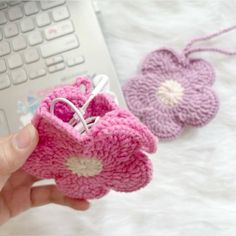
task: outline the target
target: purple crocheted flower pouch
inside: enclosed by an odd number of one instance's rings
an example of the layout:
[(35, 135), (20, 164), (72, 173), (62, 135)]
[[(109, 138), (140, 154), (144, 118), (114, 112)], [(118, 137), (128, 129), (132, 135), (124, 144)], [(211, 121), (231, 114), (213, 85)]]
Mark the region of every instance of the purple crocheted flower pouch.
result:
[(214, 118), (219, 108), (219, 102), (215, 93), (212, 88), (215, 78), (214, 70), (210, 63), (200, 58), (191, 58), (190, 54), (197, 52), (206, 51), (216, 52), (228, 55), (236, 55), (236, 52), (230, 52), (215, 48), (194, 48), (193, 45), (198, 42), (204, 41), (230, 31), (236, 29), (236, 25), (208, 36), (191, 41), (186, 47), (180, 55), (173, 50), (166, 48), (159, 49), (149, 54), (141, 65), (139, 73), (128, 81), (123, 88), (127, 104), (131, 112), (137, 116), (160, 140), (170, 140), (175, 138), (183, 132), (184, 128), (189, 126), (196, 127), (204, 126)]
[(145, 60), (140, 74), (130, 79), (123, 89), (129, 109), (145, 124), (149, 127), (152, 132), (160, 139), (172, 139), (178, 136), (186, 126), (202, 126), (208, 123), (215, 115), (218, 109), (218, 100), (211, 88), (215, 78), (213, 69), (209, 63), (201, 59), (191, 59), (188, 61), (183, 61), (181, 56), (169, 49), (160, 49), (150, 54)]
[[(58, 102), (54, 108), (54, 115), (50, 111), (50, 105), (55, 98), (62, 97), (67, 99), (73, 103), (78, 108), (82, 107), (91, 93), (91, 83), (86, 77), (81, 77), (76, 80), (75, 84), (58, 88), (51, 92), (42, 102), (33, 119), (33, 123), (39, 133), (39, 143), (35, 150), (28, 159), (23, 168), (26, 172), (39, 178), (55, 179), (57, 187), (68, 196), (73, 198), (86, 199), (100, 198), (106, 194), (111, 189), (116, 191), (125, 192), (135, 191), (145, 186), (150, 182), (152, 174), (152, 165), (146, 154), (156, 152), (156, 138), (140, 121), (129, 112), (121, 108), (106, 94), (98, 94), (89, 104), (84, 115), (85, 118), (96, 116), (101, 117), (87, 132), (81, 133), (68, 123), (73, 116), (74, 112), (66, 103)], [(82, 86), (86, 88), (82, 93), (79, 88)]]

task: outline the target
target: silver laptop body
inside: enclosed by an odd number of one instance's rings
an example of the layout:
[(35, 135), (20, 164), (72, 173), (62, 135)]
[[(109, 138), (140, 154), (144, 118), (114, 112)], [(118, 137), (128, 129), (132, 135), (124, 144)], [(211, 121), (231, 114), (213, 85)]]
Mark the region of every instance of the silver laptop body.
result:
[(91, 75), (98, 74), (105, 74), (109, 76), (111, 85), (111, 89), (117, 96), (120, 105), (125, 106), (124, 101), (118, 80), (98, 22), (92, 2), (89, 0), (78, 0), (74, 1), (67, 0), (46, 1), (0, 1), (0, 137), (16, 131), (23, 126), (29, 121), (36, 109), (40, 100), (47, 94), (48, 90), (58, 85), (72, 83), (78, 75), (87, 74)]

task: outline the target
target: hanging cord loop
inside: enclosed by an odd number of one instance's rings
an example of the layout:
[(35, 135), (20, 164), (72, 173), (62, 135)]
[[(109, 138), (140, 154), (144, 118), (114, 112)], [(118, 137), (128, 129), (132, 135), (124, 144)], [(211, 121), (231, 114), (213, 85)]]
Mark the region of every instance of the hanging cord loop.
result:
[(185, 56), (187, 56), (193, 53), (198, 52), (204, 52), (208, 51), (220, 53), (226, 55), (232, 56), (236, 55), (236, 51), (228, 51), (223, 49), (217, 48), (203, 47), (193, 48), (193, 45), (199, 42), (207, 41), (213, 38), (215, 38), (224, 34), (228, 32), (232, 31), (236, 29), (236, 25), (230, 27), (219, 31), (214, 33), (207, 36), (194, 39), (185, 47), (184, 52)]

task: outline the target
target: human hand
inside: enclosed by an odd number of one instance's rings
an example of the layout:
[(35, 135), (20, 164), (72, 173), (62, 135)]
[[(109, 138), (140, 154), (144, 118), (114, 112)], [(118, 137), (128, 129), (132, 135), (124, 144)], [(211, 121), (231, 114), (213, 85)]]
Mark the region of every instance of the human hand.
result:
[(85, 210), (89, 207), (89, 203), (84, 200), (71, 199), (60, 192), (54, 185), (32, 186), (38, 179), (29, 175), (20, 169), (24, 163), (36, 146), (38, 141), (38, 135), (36, 130), (32, 125), (28, 125), (18, 133), (4, 138), (0, 138), (0, 225), (22, 212), (33, 207), (41, 206), (46, 204), (53, 203), (67, 206), (79, 210)]

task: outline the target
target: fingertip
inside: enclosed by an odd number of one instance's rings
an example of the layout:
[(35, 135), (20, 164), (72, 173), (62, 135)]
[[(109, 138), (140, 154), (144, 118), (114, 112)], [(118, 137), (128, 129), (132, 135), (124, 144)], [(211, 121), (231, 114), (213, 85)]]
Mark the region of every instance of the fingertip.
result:
[(6, 137), (2, 139), (0, 139), (0, 175), (9, 175), (13, 172), (20, 168), (25, 162), (29, 156), (33, 151), (37, 145), (38, 141), (38, 133), (35, 127), (31, 124), (29, 124), (17, 133), (8, 137)]
[(32, 148), (36, 147), (37, 143), (38, 145), (39, 137), (38, 132), (34, 125), (30, 123), (30, 125), (29, 123), (26, 127), (27, 131), (28, 129), (29, 135), (31, 138), (31, 144)]
[(12, 141), (13, 147), (18, 151), (28, 151), (34, 149), (38, 142), (38, 133), (36, 129), (32, 124), (29, 124), (22, 129), (15, 135), (13, 136)]
[(88, 201), (79, 199), (73, 199), (66, 197), (66, 201), (69, 207), (70, 207), (76, 210), (85, 211), (89, 209), (90, 207), (90, 203)]
[(32, 135), (32, 145), (34, 149), (37, 145), (39, 140), (39, 135), (37, 130), (34, 125), (30, 124), (28, 126)]

